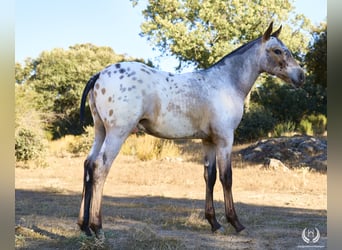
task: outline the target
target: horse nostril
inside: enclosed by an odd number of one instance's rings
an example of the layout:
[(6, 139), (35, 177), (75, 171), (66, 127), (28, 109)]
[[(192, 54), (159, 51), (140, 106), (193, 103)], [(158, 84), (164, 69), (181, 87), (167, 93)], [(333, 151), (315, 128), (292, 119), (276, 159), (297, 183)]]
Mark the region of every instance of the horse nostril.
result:
[(305, 76), (304, 72), (300, 72), (299, 74), (299, 78), (300, 82), (304, 82), (305, 78)]

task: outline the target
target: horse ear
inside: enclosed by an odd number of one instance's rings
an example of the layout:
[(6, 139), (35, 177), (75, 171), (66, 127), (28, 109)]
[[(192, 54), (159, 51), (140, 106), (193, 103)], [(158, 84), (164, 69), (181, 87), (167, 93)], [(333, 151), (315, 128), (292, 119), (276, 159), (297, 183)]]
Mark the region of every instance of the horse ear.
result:
[(281, 25), (278, 30), (273, 33), (272, 34), (271, 36), (277, 37), (277, 39), (282, 29), (282, 25)]
[(272, 21), (267, 29), (263, 35), (262, 39), (264, 43), (265, 42), (268, 41), (270, 39), (273, 27), (273, 21)]

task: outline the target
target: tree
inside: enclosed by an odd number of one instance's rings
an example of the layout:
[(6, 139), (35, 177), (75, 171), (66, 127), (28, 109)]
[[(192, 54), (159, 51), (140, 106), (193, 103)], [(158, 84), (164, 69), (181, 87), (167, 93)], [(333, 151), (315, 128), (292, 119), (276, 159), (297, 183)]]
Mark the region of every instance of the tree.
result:
[[(288, 46), (293, 51), (300, 55), (304, 54), (308, 38), (305, 34), (298, 31), (308, 29), (310, 22), (302, 15), (294, 15), (293, 20), (288, 23), (287, 21), (293, 12), (293, 7), (289, 0), (253, 0), (249, 1), (243, 0), (163, 0), (157, 1), (149, 0), (146, 8), (143, 12), (145, 19), (141, 26), (143, 36), (146, 36), (153, 45), (159, 48), (162, 53), (176, 56), (181, 62), (194, 63), (197, 68), (206, 68), (213, 64), (229, 52), (241, 45), (260, 36), (271, 21), (285, 24), (282, 33), (282, 39)], [(139, 0), (132, 0), (133, 6), (137, 4)]]
[(309, 50), (305, 57), (306, 66), (308, 72), (313, 78), (312, 83), (321, 85), (326, 88), (327, 86), (327, 23), (323, 23), (318, 27), (314, 28), (313, 33), (313, 43), (309, 46)]
[[(82, 92), (86, 83), (92, 75), (110, 64), (126, 60), (136, 60), (136, 59), (122, 55), (115, 54), (113, 50), (109, 47), (100, 47), (90, 44), (78, 44), (66, 50), (57, 48), (50, 51), (43, 51), (37, 59), (28, 59), (24, 66), (16, 64), (16, 82), (26, 86), (26, 88), (32, 88), (37, 94), (35, 101), (35, 108), (43, 113), (54, 113), (54, 118), (50, 123), (50, 128), (55, 138), (68, 133), (78, 133), (82, 131), (79, 122), (79, 106)], [(86, 125), (91, 122), (90, 113), (86, 114)]]

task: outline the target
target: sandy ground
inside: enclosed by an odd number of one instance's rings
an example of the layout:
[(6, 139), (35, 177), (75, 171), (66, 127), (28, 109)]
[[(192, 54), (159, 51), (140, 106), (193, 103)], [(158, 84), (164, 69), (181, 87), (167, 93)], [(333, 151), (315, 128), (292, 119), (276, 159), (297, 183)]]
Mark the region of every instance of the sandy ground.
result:
[[(265, 170), (259, 166), (233, 167), (233, 193), (238, 216), (247, 229), (237, 235), (229, 224), (225, 221), (222, 190), (220, 182), (216, 183), (214, 197), (218, 219), (227, 231), (222, 235), (212, 234), (209, 225), (204, 218), (204, 200), (205, 190), (202, 164), (184, 161), (180, 158), (148, 161), (144, 162), (130, 156), (119, 155), (110, 172), (105, 185), (103, 205), (103, 225), (107, 239), (106, 244), (102, 247), (106, 249), (260, 249), (293, 249), (313, 247), (326, 248), (327, 240), (327, 175), (306, 170)], [(99, 248), (79, 233), (76, 223), (81, 195), (84, 157), (74, 157), (70, 156), (61, 157), (51, 156), (48, 160), (48, 168), (16, 168), (16, 248), (31, 249), (94, 249)], [(307, 243), (302, 240), (302, 233), (305, 228), (317, 228), (320, 233), (319, 241)]]

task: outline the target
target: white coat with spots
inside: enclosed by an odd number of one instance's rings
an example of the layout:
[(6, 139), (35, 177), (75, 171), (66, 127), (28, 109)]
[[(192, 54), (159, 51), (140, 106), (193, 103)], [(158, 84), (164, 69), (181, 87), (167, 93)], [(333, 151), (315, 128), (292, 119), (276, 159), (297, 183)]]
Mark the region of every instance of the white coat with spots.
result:
[(132, 131), (142, 130), (149, 134), (162, 138), (174, 139), (181, 138), (193, 138), (202, 139), (204, 151), (204, 174), (206, 186), (205, 216), (211, 226), (212, 231), (222, 230), (221, 225), (217, 222), (213, 202), (213, 189), (216, 179), (216, 163), (219, 170), (219, 177), (223, 187), (227, 220), (239, 232), (245, 228), (239, 221), (235, 211), (231, 189), (232, 183), (231, 154), (234, 131), (242, 118), (244, 101), (259, 74), (263, 72), (278, 76), (285, 81), (299, 86), (304, 80), (304, 73), (283, 43), (278, 38), (281, 28), (272, 34), (272, 22), (263, 36), (244, 45), (226, 56), (208, 69), (196, 72), (175, 75), (170, 73), (159, 71), (140, 63), (134, 62), (124, 62), (111, 65), (92, 77), (86, 86), (81, 100), (81, 119), (83, 119), (86, 97), (89, 96), (89, 104), (94, 121), (95, 137), (93, 145), (84, 165), (84, 188), (78, 223), (83, 231), (90, 236), (92, 229), (98, 237), (102, 235), (101, 203), (103, 186), (109, 170), (123, 143)]

